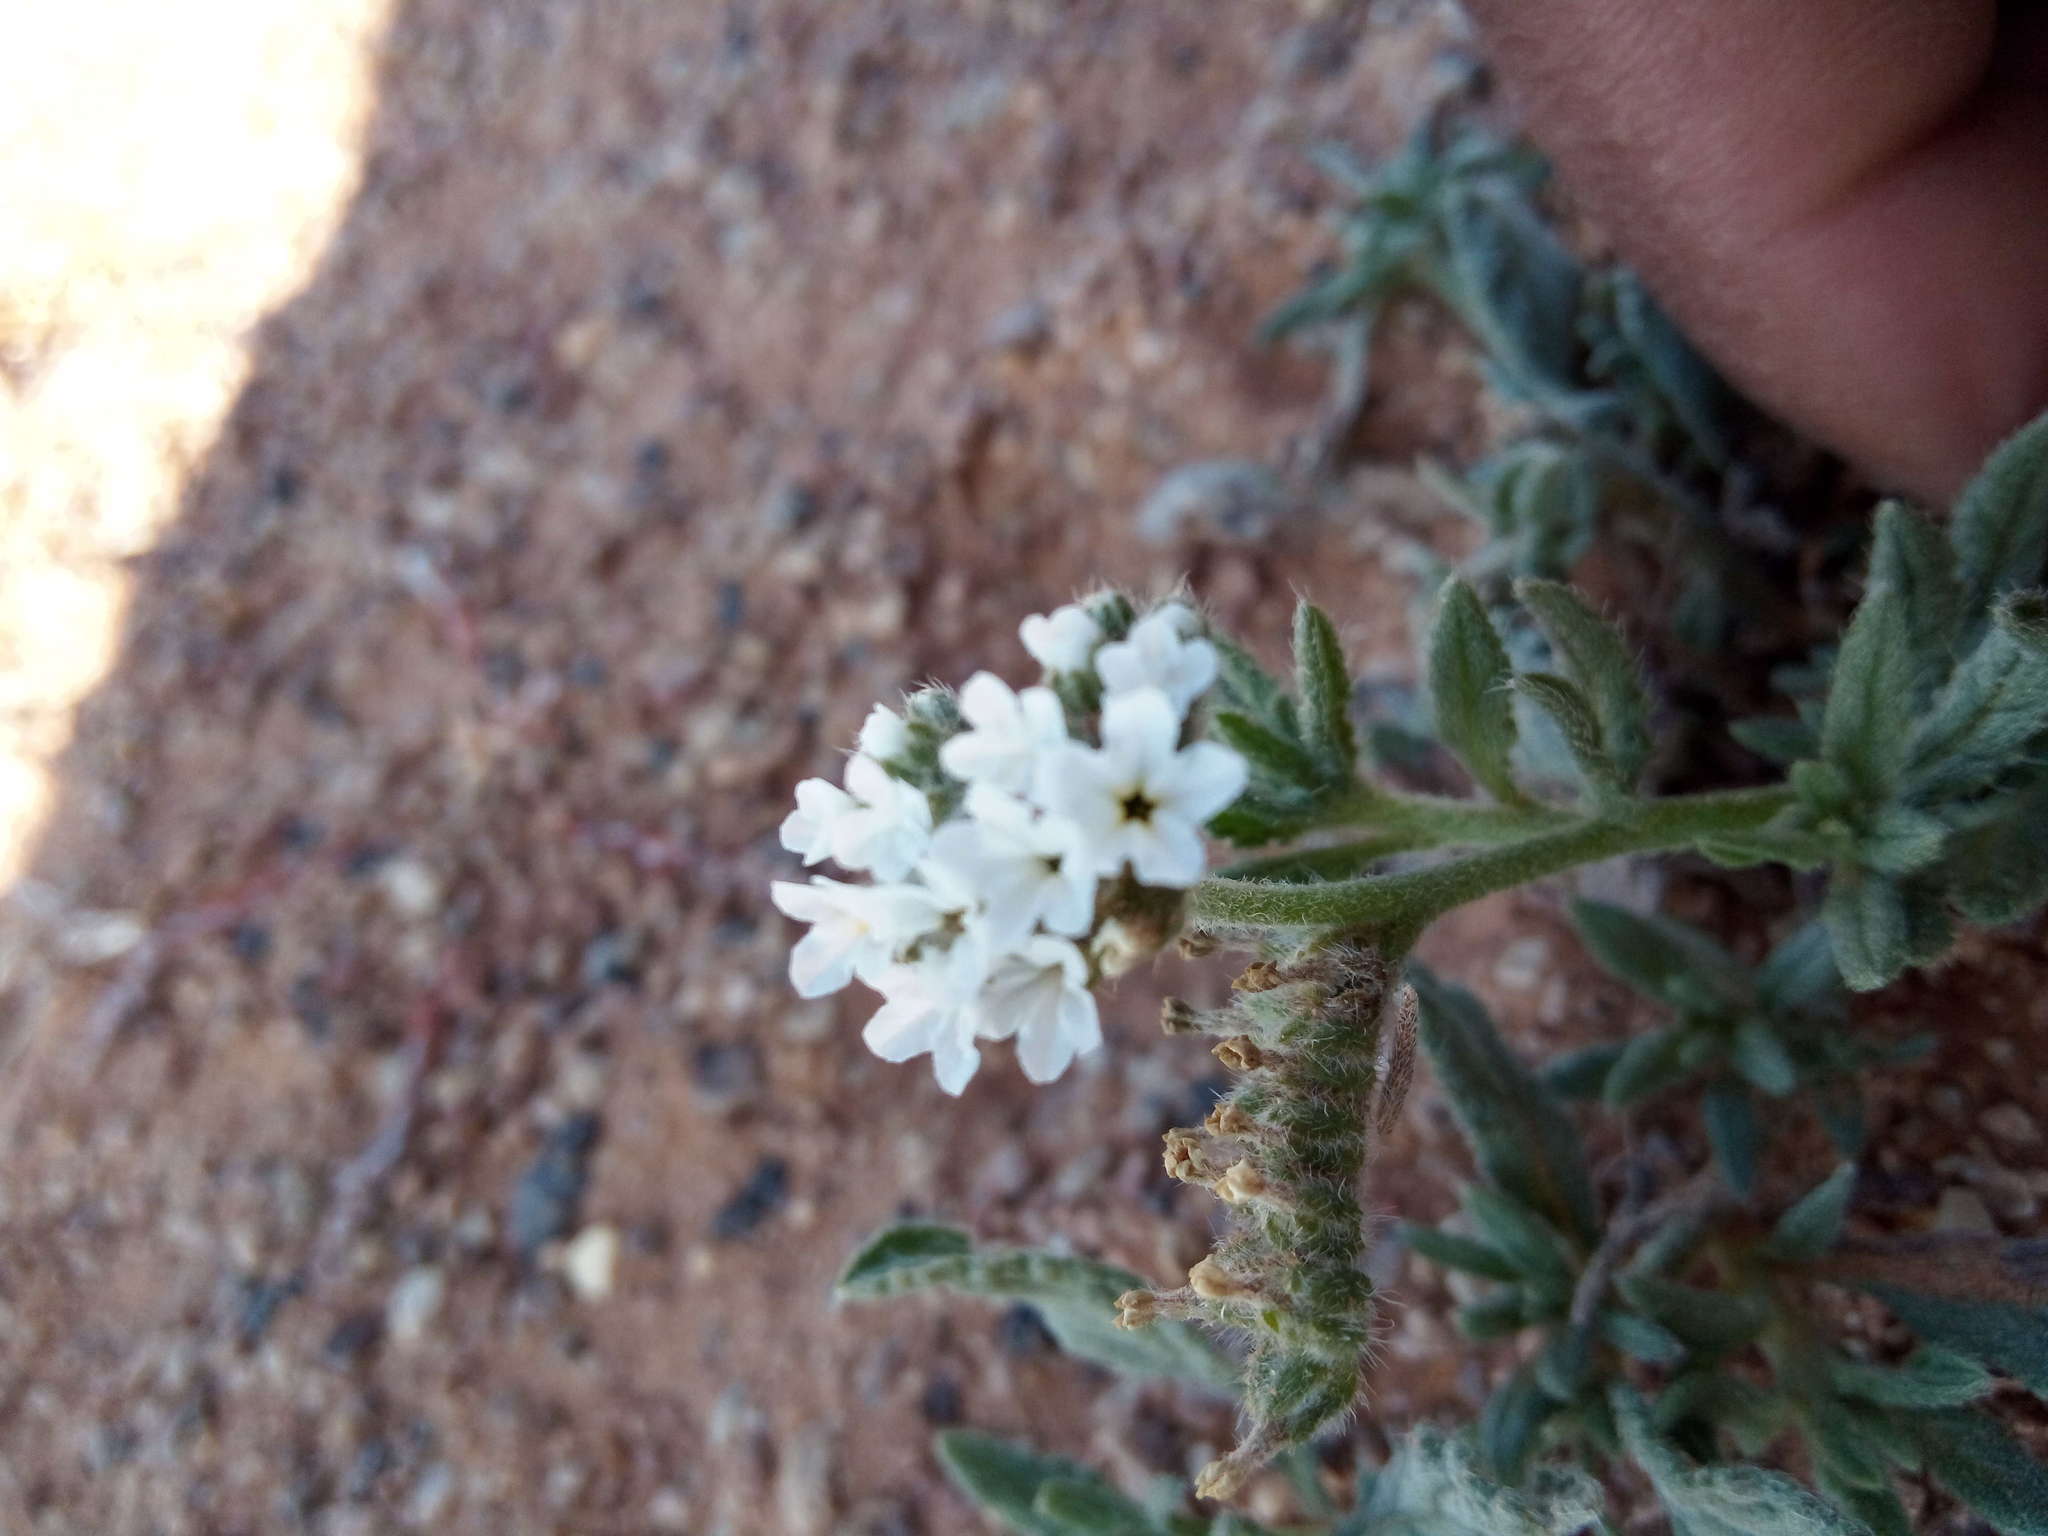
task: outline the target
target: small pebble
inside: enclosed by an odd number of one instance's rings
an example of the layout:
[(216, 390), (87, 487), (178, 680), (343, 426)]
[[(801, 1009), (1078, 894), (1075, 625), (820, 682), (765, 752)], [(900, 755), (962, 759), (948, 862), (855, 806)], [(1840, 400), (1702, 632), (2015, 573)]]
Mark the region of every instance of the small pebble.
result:
[(612, 1294), (620, 1241), (618, 1230), (610, 1225), (599, 1224), (585, 1228), (569, 1243), (562, 1256), (563, 1273), (575, 1295), (586, 1301), (603, 1301)]
[(920, 1411), (927, 1422), (939, 1427), (948, 1427), (958, 1424), (963, 1417), (964, 1407), (960, 1386), (951, 1376), (936, 1373), (927, 1384), (919, 1399)]
[(1937, 1205), (1932, 1229), (1939, 1232), (1991, 1232), (1996, 1229), (1983, 1198), (1973, 1190), (1957, 1186), (1944, 1190)]
[(445, 1281), (441, 1271), (434, 1266), (420, 1266), (409, 1271), (395, 1284), (387, 1300), (384, 1320), (386, 1329), (394, 1342), (403, 1345), (415, 1343), (424, 1336), (440, 1306), (445, 1292)]
[(508, 1234), (515, 1249), (523, 1256), (530, 1256), (542, 1245), (565, 1234), (572, 1228), (587, 1180), (587, 1161), (601, 1131), (597, 1115), (585, 1113), (570, 1116), (548, 1136), (538, 1154), (516, 1182), (510, 1198), (507, 1220)]
[(762, 1159), (750, 1176), (713, 1217), (710, 1230), (715, 1239), (726, 1241), (739, 1239), (753, 1233), (781, 1207), (788, 1194), (788, 1166), (781, 1158), (767, 1157)]
[(1980, 1127), (1997, 1139), (2012, 1146), (2029, 1146), (2041, 1141), (2041, 1133), (2037, 1123), (2027, 1111), (2017, 1104), (2005, 1103), (1984, 1111), (1979, 1118)]

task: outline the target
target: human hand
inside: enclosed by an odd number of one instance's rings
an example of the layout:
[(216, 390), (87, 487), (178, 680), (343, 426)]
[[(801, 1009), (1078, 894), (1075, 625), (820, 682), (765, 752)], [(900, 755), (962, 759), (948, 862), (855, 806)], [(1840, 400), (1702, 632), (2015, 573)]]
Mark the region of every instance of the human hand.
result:
[(1557, 158), (1564, 177), (1695, 339), (1752, 396), (1894, 487), (1942, 499), (1962, 483), (1999, 438), (2048, 405), (2048, 6), (1990, 0), (1471, 0), (1500, 71), (1528, 106), (1537, 140)]

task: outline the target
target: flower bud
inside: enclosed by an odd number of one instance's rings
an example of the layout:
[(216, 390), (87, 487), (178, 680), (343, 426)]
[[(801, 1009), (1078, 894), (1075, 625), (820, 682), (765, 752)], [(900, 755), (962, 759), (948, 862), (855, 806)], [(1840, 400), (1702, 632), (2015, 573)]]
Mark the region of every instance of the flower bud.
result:
[(1214, 1186), (1217, 1196), (1229, 1204), (1242, 1204), (1269, 1194), (1272, 1186), (1263, 1174), (1248, 1160), (1240, 1160), (1227, 1170)]
[(1229, 1274), (1212, 1256), (1203, 1258), (1190, 1271), (1188, 1277), (1189, 1286), (1197, 1296), (1212, 1300), (1254, 1300), (1259, 1294), (1257, 1286)]
[(1267, 1056), (1249, 1035), (1238, 1035), (1223, 1041), (1213, 1048), (1212, 1054), (1230, 1070), (1244, 1072), (1255, 1070), (1266, 1062)]

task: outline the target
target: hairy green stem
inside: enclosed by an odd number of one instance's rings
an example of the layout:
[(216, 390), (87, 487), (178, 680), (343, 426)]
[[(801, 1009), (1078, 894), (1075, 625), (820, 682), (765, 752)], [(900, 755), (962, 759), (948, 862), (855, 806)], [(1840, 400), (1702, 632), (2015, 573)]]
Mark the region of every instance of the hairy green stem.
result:
[(1205, 880), (1192, 891), (1188, 913), (1195, 923), (1231, 927), (1318, 927), (1372, 932), (1387, 952), (1400, 954), (1435, 917), (1484, 896), (1617, 855), (1688, 847), (1718, 837), (1756, 829), (1793, 801), (1789, 786), (1676, 796), (1647, 802), (1591, 819), (1535, 808), (1458, 805), (1381, 799), (1380, 806), (1408, 808), (1398, 814), (1434, 817), (1446, 831), (1457, 825), (1463, 835), (1444, 836), (1440, 841), (1494, 844), (1421, 870), (1301, 884), (1218, 877)]

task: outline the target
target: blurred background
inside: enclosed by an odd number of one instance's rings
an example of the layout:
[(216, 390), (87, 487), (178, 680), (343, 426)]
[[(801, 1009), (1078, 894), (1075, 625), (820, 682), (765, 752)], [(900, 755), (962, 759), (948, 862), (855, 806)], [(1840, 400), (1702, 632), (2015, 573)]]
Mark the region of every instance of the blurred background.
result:
[[(1283, 465), (1318, 431), (1326, 363), (1250, 343), (1255, 324), (1332, 246), (1310, 144), (1385, 153), (1468, 62), (1469, 38), (1448, 4), (1245, 0), (1226, 6), (1093, 0), (210, 0), (192, 7), (78, 0), (17, 15), (0, 69), (0, 1040), (0, 1528), (19, 1532), (536, 1531), (939, 1536), (976, 1528), (929, 1458), (930, 1430), (960, 1422), (1017, 1434), (1132, 1478), (1199, 1465), (1230, 1433), (1224, 1409), (1063, 1361), (1034, 1313), (939, 1301), (835, 1310), (830, 1281), (857, 1241), (897, 1212), (926, 1213), (1171, 1276), (1206, 1250), (1210, 1202), (1164, 1177), (1158, 1134), (1202, 1115), (1213, 1083), (1201, 1048), (1158, 1036), (1157, 996), (1223, 985), (1179, 966), (1129, 978), (1104, 1007), (1110, 1047), (1043, 1091), (994, 1057), (961, 1100), (860, 1048), (857, 1000), (796, 1003), (782, 979), (789, 932), (764, 900), (793, 783), (834, 769), (868, 705), (924, 678), (1024, 668), (1016, 621), (1105, 579), (1150, 589), (1186, 575), (1224, 620), (1276, 653), (1295, 589), (1328, 605), (1366, 674), (1407, 672), (1406, 583), (1381, 560), (1388, 529), (1438, 536), (1408, 477), (1361, 468), (1323, 505), (1218, 499), (1176, 470), (1220, 458)], [(1401, 466), (1485, 435), (1478, 368), (1444, 321), (1417, 307), (1383, 326), (1363, 456)], [(1524, 896), (1510, 944), (1485, 906), (1437, 939), (1530, 1041), (1555, 1039), (1569, 988), (1551, 907)], [(1487, 1377), (1431, 1307), (1394, 1314), (1376, 1407), (1391, 1419), (1484, 1399)], [(1440, 1214), (1443, 1191), (1406, 1171), (1456, 1153), (1443, 1111), (1424, 1096), (1381, 1164), (1409, 1217)]]

